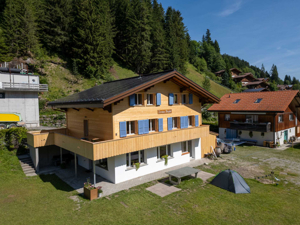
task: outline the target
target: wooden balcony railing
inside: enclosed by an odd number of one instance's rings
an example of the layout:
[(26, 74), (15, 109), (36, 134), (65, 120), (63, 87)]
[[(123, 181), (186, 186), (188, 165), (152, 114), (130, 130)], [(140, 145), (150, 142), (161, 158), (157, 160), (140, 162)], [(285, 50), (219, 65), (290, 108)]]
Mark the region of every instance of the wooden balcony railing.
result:
[(270, 132), (271, 130), (271, 123), (257, 123), (239, 122), (230, 122), (230, 129), (241, 130), (253, 131), (262, 132)]
[(143, 135), (138, 135), (120, 139), (116, 139), (98, 142), (91, 142), (72, 137), (64, 134), (64, 131), (61, 129), (57, 131), (29, 132), (27, 134), (27, 141), (30, 146), (35, 147), (41, 147), (51, 145), (55, 145), (80, 155), (92, 160), (96, 160), (111, 157), (136, 151), (184, 141), (201, 138), (202, 155), (210, 151), (211, 146), (215, 147), (215, 136), (210, 134), (209, 133), (209, 126), (203, 125), (203, 126), (191, 128), (168, 131)]
[(33, 91), (44, 92), (48, 91), (48, 85), (46, 84), (37, 84), (19, 83), (14, 83), (4, 82), (0, 82), (0, 90), (7, 90), (24, 91)]

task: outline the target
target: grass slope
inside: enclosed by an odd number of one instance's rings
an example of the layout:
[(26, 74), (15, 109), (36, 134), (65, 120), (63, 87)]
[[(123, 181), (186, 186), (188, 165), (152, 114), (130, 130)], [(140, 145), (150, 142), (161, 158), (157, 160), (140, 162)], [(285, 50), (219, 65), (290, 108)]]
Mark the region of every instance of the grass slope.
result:
[[(291, 184), (287, 186), (283, 184), (278, 186), (262, 184), (252, 179), (245, 179), (251, 189), (251, 194), (234, 194), (209, 184), (205, 184), (199, 179), (192, 179), (184, 180), (178, 187), (183, 190), (162, 198), (145, 189), (158, 181), (151, 182), (117, 193), (106, 198), (90, 201), (84, 199), (58, 178), (54, 175), (46, 175), (34, 177), (25, 177), (22, 171), (15, 152), (10, 152), (5, 149), (0, 149), (0, 212), (1, 224), (121, 224), (239, 224), (298, 224), (300, 220), (299, 209), (300, 204), (299, 187)], [(243, 155), (249, 154), (249, 148), (239, 148)], [(293, 156), (300, 157), (300, 151), (293, 151)], [(78, 199), (78, 201), (73, 201), (70, 197)], [(283, 151), (278, 151), (279, 155)]]
[[(216, 96), (220, 98), (224, 95), (234, 91), (221, 85), (211, 80), (210, 79), (210, 83), (211, 87), (209, 91)], [(187, 77), (192, 80), (199, 85), (202, 86), (202, 84), (205, 78), (203, 74), (198, 73), (196, 69), (193, 65), (188, 63), (187, 65), (189, 66), (187, 68), (188, 72)]]

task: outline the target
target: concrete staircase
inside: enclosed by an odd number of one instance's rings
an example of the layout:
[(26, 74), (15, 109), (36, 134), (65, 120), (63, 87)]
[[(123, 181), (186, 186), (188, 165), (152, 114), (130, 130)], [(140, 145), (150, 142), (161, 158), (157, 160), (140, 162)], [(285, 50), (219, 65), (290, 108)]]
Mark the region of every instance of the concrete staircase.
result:
[(24, 173), (25, 173), (26, 176), (35, 176), (37, 175), (35, 170), (34, 165), (32, 161), (30, 156), (26, 154), (27, 155), (24, 155), (18, 156), (20, 163)]

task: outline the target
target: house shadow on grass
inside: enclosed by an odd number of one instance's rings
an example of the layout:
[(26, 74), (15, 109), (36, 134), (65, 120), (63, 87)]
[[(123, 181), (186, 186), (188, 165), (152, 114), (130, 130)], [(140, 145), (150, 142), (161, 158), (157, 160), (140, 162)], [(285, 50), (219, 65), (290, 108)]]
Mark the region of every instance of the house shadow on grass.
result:
[(70, 192), (74, 191), (74, 189), (66, 183), (59, 178), (59, 177), (54, 174), (50, 174), (44, 175), (42, 174), (39, 176), (43, 182), (48, 182), (52, 184), (57, 190), (65, 191), (66, 192)]

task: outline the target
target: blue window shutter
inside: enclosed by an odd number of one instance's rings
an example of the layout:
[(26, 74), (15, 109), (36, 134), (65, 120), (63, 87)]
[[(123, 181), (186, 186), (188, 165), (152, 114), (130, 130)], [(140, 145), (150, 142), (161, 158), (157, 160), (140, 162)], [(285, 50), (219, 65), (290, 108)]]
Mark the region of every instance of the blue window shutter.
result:
[(158, 120), (158, 131), (161, 132), (163, 131), (163, 119), (161, 118), (159, 119)]
[(127, 134), (126, 129), (126, 122), (121, 122), (119, 123), (120, 127), (120, 137), (126, 137)]
[(188, 128), (188, 116), (185, 116), (185, 121), (184, 119), (185, 123), (185, 128)]
[(199, 116), (197, 114), (195, 117), (195, 126), (198, 127), (199, 125)]
[(168, 126), (168, 130), (172, 130), (172, 117), (168, 118), (167, 117)]
[(169, 95), (169, 105), (173, 105), (174, 103), (174, 95), (175, 94), (171, 93)]
[(144, 125), (144, 132), (142, 133), (147, 134), (149, 133), (149, 120), (147, 119), (148, 120), (143, 120), (144, 122), (143, 121)]
[(135, 99), (136, 97), (134, 93), (133, 95), (131, 95), (129, 96), (129, 100), (130, 106), (134, 106), (135, 104)]
[(139, 120), (138, 123), (138, 134), (140, 135), (144, 133), (144, 131), (143, 124), (144, 124), (143, 120)]
[(193, 94), (190, 93), (189, 96), (189, 104), (193, 104)]
[(185, 128), (184, 125), (185, 125), (184, 121), (184, 117), (180, 117), (180, 128)]
[(159, 106), (161, 105), (161, 93), (157, 93), (156, 96), (156, 105)]

